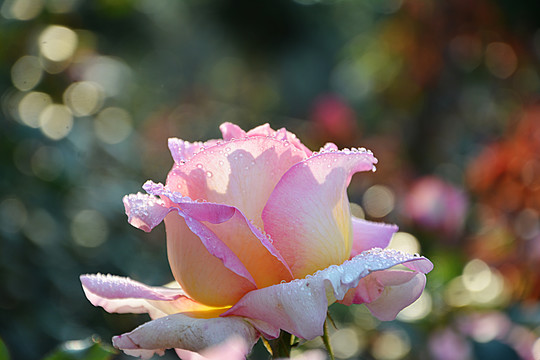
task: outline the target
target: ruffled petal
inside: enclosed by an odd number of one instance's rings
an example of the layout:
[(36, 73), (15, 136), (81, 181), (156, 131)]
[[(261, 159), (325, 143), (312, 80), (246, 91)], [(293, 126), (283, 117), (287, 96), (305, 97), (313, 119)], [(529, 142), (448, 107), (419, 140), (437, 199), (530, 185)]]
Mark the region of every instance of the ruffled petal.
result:
[(110, 275), (95, 274), (93, 275), (82, 275), (80, 278), (83, 289), (89, 301), (95, 306), (100, 306), (110, 313), (148, 313), (153, 319), (161, 317), (174, 313), (185, 313), (202, 318), (208, 315), (217, 316), (227, 309), (209, 307), (198, 303), (186, 296), (185, 292), (180, 288), (156, 287), (151, 287), (128, 278)]
[[(384, 290), (378, 298), (370, 303), (366, 303), (366, 307), (370, 310), (372, 314), (380, 320), (387, 321), (395, 319), (400, 311), (411, 304), (419, 298), (425, 288), (426, 280), (426, 276), (422, 273), (412, 273), (415, 275), (409, 278), (409, 280), (397, 283), (386, 284), (384, 280), (378, 279), (384, 286)], [(385, 274), (388, 275), (396, 275), (394, 274)]]
[[(203, 303), (216, 306), (231, 305), (247, 291), (252, 290), (245, 287), (233, 287), (222, 279), (226, 274), (220, 274), (220, 270), (226, 268), (246, 279), (261, 288), (292, 279), (292, 274), (284, 260), (264, 233), (250, 222), (241, 211), (231, 206), (204, 202), (195, 202), (172, 191), (160, 184), (148, 182), (143, 187), (151, 194), (166, 197), (170, 202), (169, 206), (176, 209), (181, 218), (171, 213), (166, 219), (166, 227), (168, 235), (169, 258), (174, 276), (190, 296)], [(202, 261), (198, 253), (207, 258), (210, 254), (223, 262), (210, 259)], [(194, 242), (193, 234), (197, 235), (203, 246), (195, 244), (185, 245)], [(186, 246), (193, 250), (198, 252), (186, 251)], [(199, 271), (194, 270), (200, 267), (205, 267)]]
[(281, 140), (290, 142), (295, 147), (303, 152), (306, 156), (310, 156), (313, 152), (304, 145), (301, 142), (294, 133), (288, 131), (284, 128), (281, 128), (276, 131), (272, 129), (268, 123), (256, 127), (246, 132), (236, 125), (231, 123), (225, 122), (220, 127), (224, 140), (241, 139), (241, 138), (257, 136), (270, 136), (275, 137)]
[(356, 150), (322, 152), (292, 167), (281, 179), (272, 193), (263, 212), (264, 229), (272, 238), (275, 246), (283, 256), (291, 269), (295, 278), (300, 278), (334, 264), (340, 264), (350, 257), (352, 245), (352, 233), (351, 218), (346, 189), (353, 174), (360, 171), (372, 170), (377, 161), (369, 150)]
[(246, 132), (237, 125), (229, 122), (224, 122), (226, 123), (221, 124), (219, 128), (222, 134), (223, 140), (228, 141), (232, 140), (233, 139), (239, 139), (243, 138), (247, 136)]
[(175, 163), (180, 164), (188, 160), (193, 157), (193, 155), (205, 148), (212, 146), (220, 142), (220, 140), (213, 139), (205, 142), (190, 142), (176, 138), (168, 138), (168, 146), (172, 156)]
[[(248, 318), (261, 320), (268, 324), (274, 326), (274, 332), (258, 328), (267, 338), (272, 338), (278, 328), (305, 339), (312, 339), (323, 334), (323, 326), (329, 304), (342, 299), (350, 289), (356, 288), (360, 280), (372, 272), (387, 269), (399, 264), (404, 265), (415, 272), (427, 273), (433, 268), (432, 263), (425, 258), (403, 253), (395, 250), (372, 249), (362, 253), (338, 266), (334, 265), (305, 278), (252, 291), (247, 294), (236, 304), (221, 316), (236, 315)], [(384, 313), (385, 309), (383, 304), (377, 313)], [(408, 295), (400, 293), (401, 296)]]
[(372, 222), (352, 216), (353, 241), (351, 253), (351, 258), (362, 252), (376, 247), (381, 248), (386, 248), (388, 245), (394, 233), (398, 231), (398, 225), (388, 224), (377, 222)]
[(161, 199), (145, 194), (138, 193), (124, 196), (123, 201), (126, 213), (128, 216), (128, 222), (135, 227), (147, 232), (149, 232), (163, 220), (170, 210)]
[(242, 211), (246, 217), (262, 228), (261, 213), (271, 193), (283, 174), (292, 166), (305, 158), (305, 154), (286, 142), (270, 137), (255, 136), (218, 144), (197, 153), (188, 161), (183, 164), (175, 164), (168, 175), (166, 184), (171, 189), (195, 200), (205, 200), (209, 202), (231, 205)]
[(182, 314), (173, 314), (145, 323), (129, 333), (113, 337), (113, 345), (117, 348), (132, 356), (140, 356), (148, 360), (155, 353), (162, 355), (165, 349), (175, 348), (198, 352), (210, 347), (224, 342), (232, 336), (238, 336), (245, 340), (250, 350), (258, 338), (258, 333), (252, 326), (241, 318), (235, 317), (204, 319), (195, 319)]

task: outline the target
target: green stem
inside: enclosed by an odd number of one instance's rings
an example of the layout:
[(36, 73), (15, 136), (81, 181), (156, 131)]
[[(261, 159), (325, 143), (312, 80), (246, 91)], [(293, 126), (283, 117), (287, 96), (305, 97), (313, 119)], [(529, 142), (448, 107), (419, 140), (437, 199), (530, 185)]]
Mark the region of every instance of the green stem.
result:
[(323, 342), (326, 348), (331, 360), (335, 360), (335, 359), (331, 345), (329, 340), (328, 327), (328, 322), (329, 321), (325, 320), (324, 327), (324, 333), (322, 337)]
[(273, 340), (268, 341), (269, 344), (272, 351), (272, 359), (285, 358), (290, 358), (292, 335), (289, 333), (281, 331), (280, 336)]

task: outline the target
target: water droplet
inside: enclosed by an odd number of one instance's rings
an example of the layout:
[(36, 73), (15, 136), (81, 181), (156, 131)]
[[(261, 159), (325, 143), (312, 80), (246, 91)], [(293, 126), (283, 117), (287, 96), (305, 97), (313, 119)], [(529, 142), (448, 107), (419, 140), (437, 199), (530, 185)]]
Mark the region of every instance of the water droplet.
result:
[(203, 167), (204, 166), (200, 163), (199, 162), (196, 166), (198, 167), (196, 168), (202, 169)]
[(208, 178), (209, 178), (213, 176), (212, 172), (208, 171), (207, 170), (206, 175)]
[(231, 148), (230, 147), (226, 147), (225, 150), (226, 152), (230, 152), (231, 150)]
[(218, 162), (220, 166), (223, 166), (224, 165), (224, 161), (222, 160), (221, 160)]

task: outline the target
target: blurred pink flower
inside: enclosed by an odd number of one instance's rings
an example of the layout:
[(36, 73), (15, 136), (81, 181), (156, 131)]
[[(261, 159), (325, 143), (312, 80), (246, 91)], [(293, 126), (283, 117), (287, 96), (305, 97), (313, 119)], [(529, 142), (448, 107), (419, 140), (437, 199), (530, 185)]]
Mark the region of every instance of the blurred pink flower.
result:
[(456, 235), (461, 231), (464, 224), (467, 208), (467, 200), (464, 192), (451, 184), (435, 176), (427, 176), (419, 179), (414, 182), (406, 198), (405, 205), (406, 215), (419, 225), (431, 230), (443, 231), (447, 235)]
[[(377, 160), (366, 149), (338, 150), (334, 144), (327, 144), (319, 153), (312, 153), (291, 133), (283, 129), (275, 131), (265, 124), (247, 132), (227, 122), (220, 127), (224, 139), (193, 143), (175, 139), (169, 139), (169, 147), (175, 162), (164, 185), (148, 181), (143, 187), (148, 194), (135, 194), (124, 197), (129, 223), (147, 232), (164, 220), (167, 233), (168, 259), (178, 288), (150, 287), (127, 278), (99, 275), (81, 275), (84, 290), (91, 303), (110, 312), (149, 313), (153, 320), (128, 333), (113, 338), (113, 344), (128, 354), (147, 357), (171, 348), (198, 352), (223, 342), (233, 335), (242, 337), (250, 349), (260, 335), (273, 340), (283, 330), (304, 339), (312, 339), (323, 334), (328, 305), (336, 301), (351, 304), (365, 303), (375, 316), (384, 320), (394, 319), (399, 311), (417, 299), (425, 287), (425, 274), (434, 267), (427, 258), (384, 249), (397, 227), (351, 217), (346, 190), (353, 173), (372, 170)], [(389, 269), (402, 263), (407, 270)]]
[(358, 127), (356, 121), (356, 115), (353, 109), (347, 103), (337, 96), (333, 94), (327, 94), (317, 98), (312, 111), (312, 118), (321, 137), (335, 141), (344, 142), (349, 142), (355, 138), (358, 133)]

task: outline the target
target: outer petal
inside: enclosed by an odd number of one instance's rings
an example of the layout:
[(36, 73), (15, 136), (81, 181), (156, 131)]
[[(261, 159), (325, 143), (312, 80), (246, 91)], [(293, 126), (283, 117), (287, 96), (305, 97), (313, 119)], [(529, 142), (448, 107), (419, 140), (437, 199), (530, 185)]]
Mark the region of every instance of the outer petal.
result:
[(412, 278), (405, 282), (401, 283), (393, 283), (388, 284), (384, 279), (380, 277), (379, 280), (385, 287), (380, 297), (370, 303), (366, 303), (366, 305), (373, 315), (379, 319), (385, 321), (393, 320), (401, 310), (408, 306), (418, 299), (425, 287), (426, 281), (426, 276), (421, 273), (416, 273)]
[(225, 342), (204, 350), (200, 354), (186, 350), (177, 349), (176, 351), (179, 357), (184, 360), (220, 360), (224, 359), (231, 360), (245, 360), (251, 348), (243, 338), (236, 336), (230, 337), (226, 342)]
[(369, 151), (363, 149), (351, 151), (331, 151), (320, 153), (294, 166), (283, 176), (270, 197), (262, 215), (265, 230), (272, 238), (276, 247), (286, 260), (296, 278), (300, 278), (333, 264), (340, 264), (350, 256), (352, 245), (352, 234), (350, 210), (346, 189), (354, 172), (371, 170), (377, 161)]
[(125, 277), (97, 274), (95, 275), (82, 275), (80, 279), (86, 296), (93, 305), (103, 307), (108, 313), (146, 313), (150, 314), (151, 318), (157, 318), (165, 316), (168, 314), (181, 312), (205, 318), (205, 314), (210, 313), (215, 314), (216, 310), (224, 311), (226, 309), (217, 309), (200, 304), (187, 297), (182, 288), (151, 287)]
[(388, 245), (394, 233), (398, 231), (398, 226), (396, 225), (368, 221), (352, 216), (353, 242), (351, 254), (351, 258), (362, 252), (376, 247), (381, 248), (386, 248)]
[(226, 270), (228, 269), (253, 283), (258, 287), (264, 287), (292, 279), (292, 275), (286, 263), (267, 237), (244, 216), (241, 211), (231, 206), (204, 202), (193, 202), (161, 185), (148, 182), (143, 187), (150, 193), (167, 197), (170, 203), (169, 207), (174, 207), (182, 218), (171, 214), (165, 219), (168, 236), (168, 255), (175, 278), (193, 298), (203, 303), (215, 306), (232, 305), (251, 288), (230, 283), (231, 279)]
[(225, 342), (230, 336), (238, 336), (245, 340), (250, 350), (258, 338), (258, 333), (252, 326), (241, 318), (235, 317), (204, 319), (196, 319), (180, 314), (174, 314), (151, 321), (140, 326), (131, 332), (113, 338), (113, 345), (130, 355), (139, 356), (148, 359), (155, 353), (162, 354), (165, 349), (174, 348), (198, 352), (209, 347)]
[(203, 149), (215, 145), (221, 141), (213, 139), (205, 142), (195, 142), (191, 143), (177, 138), (168, 138), (168, 146), (175, 163), (179, 164), (190, 159), (195, 154)]
[(431, 271), (433, 266), (430, 261), (425, 258), (402, 253), (394, 250), (371, 249), (338, 266), (334, 265), (305, 278), (249, 292), (236, 304), (221, 316), (235, 315), (244, 316), (248, 318), (261, 320), (276, 327), (272, 333), (266, 329), (258, 329), (269, 338), (276, 337), (280, 328), (304, 339), (312, 339), (323, 334), (323, 324), (326, 317), (328, 303), (343, 299), (349, 289), (355, 288), (361, 279), (372, 272), (387, 269), (399, 264), (403, 264), (415, 272), (425, 273)]
[(245, 138), (218, 144), (196, 154), (183, 165), (176, 164), (168, 175), (166, 184), (172, 190), (194, 199), (234, 206), (240, 210), (258, 226), (262, 228), (261, 215), (262, 211), (271, 193), (283, 174), (295, 164), (305, 159), (305, 154), (286, 142), (267, 137), (256, 136), (249, 138)]
[(123, 201), (126, 213), (128, 216), (128, 222), (135, 227), (147, 232), (151, 231), (156, 226), (161, 222), (170, 211), (163, 201), (153, 196), (139, 193), (137, 194), (131, 194), (123, 197)]

